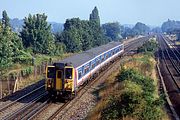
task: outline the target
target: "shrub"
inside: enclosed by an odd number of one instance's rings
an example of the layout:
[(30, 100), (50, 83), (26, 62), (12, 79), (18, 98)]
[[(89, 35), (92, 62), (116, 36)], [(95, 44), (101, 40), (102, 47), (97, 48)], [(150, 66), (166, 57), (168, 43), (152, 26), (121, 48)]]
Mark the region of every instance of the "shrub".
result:
[(151, 39), (148, 40), (150, 41), (145, 42), (142, 46), (138, 48), (137, 52), (139, 53), (144, 52), (153, 52), (157, 49), (158, 45), (157, 41), (155, 39), (151, 38)]
[(154, 98), (153, 94), (155, 90), (155, 86), (153, 85), (153, 81), (151, 78), (147, 77), (144, 76), (135, 70), (133, 69), (124, 69), (124, 67), (118, 78), (119, 81), (123, 81), (124, 86), (123, 93), (119, 96), (118, 97), (112, 96), (107, 107), (103, 109), (102, 114), (102, 119), (117, 119), (129, 116), (140, 120), (159, 120), (162, 116), (161, 106), (164, 104), (163, 99), (160, 98), (156, 99)]
[(32, 75), (33, 69), (32, 67), (28, 67), (25, 69), (21, 70), (21, 73), (22, 77), (26, 77), (30, 75), (31, 73)]

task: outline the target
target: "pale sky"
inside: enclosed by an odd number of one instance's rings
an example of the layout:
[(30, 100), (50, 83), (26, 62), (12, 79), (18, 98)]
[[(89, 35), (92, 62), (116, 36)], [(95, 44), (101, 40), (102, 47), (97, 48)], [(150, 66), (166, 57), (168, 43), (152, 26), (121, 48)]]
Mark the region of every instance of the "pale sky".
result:
[[(94, 7), (95, 6), (97, 6), (100, 15), (101, 23), (113, 22), (117, 21), (121, 24), (134, 24), (137, 22), (142, 22), (149, 25), (160, 25), (169, 18), (169, 19), (180, 20), (180, 0), (0, 0), (0, 13), (2, 14), (2, 10), (6, 10), (10, 18), (18, 18), (22, 19), (30, 13), (32, 14), (41, 13), (45, 13), (48, 17), (48, 21), (52, 21), (62, 23), (64, 23), (67, 18), (79, 17), (81, 19), (89, 19), (89, 15)], [(0, 19), (2, 16), (1, 14)]]

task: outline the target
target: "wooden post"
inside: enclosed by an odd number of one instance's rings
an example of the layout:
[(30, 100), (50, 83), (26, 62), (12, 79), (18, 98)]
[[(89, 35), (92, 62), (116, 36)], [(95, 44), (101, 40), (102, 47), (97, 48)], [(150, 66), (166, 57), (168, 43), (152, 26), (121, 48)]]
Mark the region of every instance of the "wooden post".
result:
[(2, 77), (0, 80), (0, 100), (2, 97)]
[[(8, 76), (7, 78), (7, 82), (8, 92), (8, 96), (10, 93), (10, 84), (9, 79), (12, 79), (11, 78), (11, 76)], [(10, 77), (10, 78), (9, 78), (9, 77)]]

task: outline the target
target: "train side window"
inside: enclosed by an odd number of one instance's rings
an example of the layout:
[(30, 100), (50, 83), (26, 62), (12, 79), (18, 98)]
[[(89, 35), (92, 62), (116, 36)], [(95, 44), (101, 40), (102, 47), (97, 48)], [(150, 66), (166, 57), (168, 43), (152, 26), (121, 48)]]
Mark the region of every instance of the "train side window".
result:
[(96, 64), (95, 60), (93, 60), (91, 65), (91, 69), (93, 69), (95, 66), (95, 62)]
[(109, 56), (110, 58), (111, 56), (111, 52), (108, 52)]
[(101, 56), (101, 60), (103, 63), (104, 59), (104, 55)]
[(82, 75), (84, 75), (84, 66), (81, 67), (82, 71)]
[(119, 49), (118, 51), (118, 47), (116, 50), (116, 53), (118, 53)]
[(96, 60), (96, 65), (99, 65), (100, 63), (100, 58), (99, 56)]
[(85, 74), (89, 72), (89, 64), (87, 64), (84, 69), (84, 72)]
[(113, 49), (113, 54), (112, 52), (113, 56), (115, 53), (115, 49)]
[(106, 53), (106, 60), (108, 57), (108, 53)]
[(91, 70), (91, 66), (92, 62), (91, 60), (89, 63), (89, 70)]
[(82, 72), (81, 67), (78, 71), (78, 78), (80, 79), (82, 76)]

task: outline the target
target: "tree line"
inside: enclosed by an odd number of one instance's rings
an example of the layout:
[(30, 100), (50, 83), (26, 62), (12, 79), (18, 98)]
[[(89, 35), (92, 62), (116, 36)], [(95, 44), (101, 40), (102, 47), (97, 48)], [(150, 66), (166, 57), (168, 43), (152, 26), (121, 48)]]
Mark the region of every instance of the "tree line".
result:
[(109, 23), (102, 26), (101, 27), (99, 13), (97, 7), (95, 7), (89, 17), (89, 20), (81, 20), (78, 18), (67, 19), (64, 25), (64, 30), (54, 35), (51, 31), (51, 25), (47, 21), (47, 16), (44, 14), (37, 14), (33, 15), (29, 14), (28, 17), (23, 18), (24, 24), (21, 32), (17, 33), (12, 30), (9, 20), (10, 20), (8, 16), (6, 11), (2, 11), (2, 18), (0, 22), (0, 68), (1, 70), (10, 66), (14, 63), (18, 63), (29, 64), (32, 60), (32, 59), (35, 54), (56, 55), (60, 55), (66, 52), (78, 52), (87, 50), (93, 47), (99, 46), (107, 43), (114, 40), (118, 41), (121, 38), (119, 37), (120, 31), (120, 27), (119, 23)]
[(123, 38), (125, 38), (129, 36), (133, 37), (137, 35), (146, 35), (151, 31), (149, 27), (145, 24), (140, 22), (137, 22), (133, 28), (125, 27), (122, 26), (121, 30), (122, 29), (121, 33), (122, 32), (121, 34)]
[(177, 40), (179, 40), (180, 42), (180, 21), (169, 20), (168, 18), (168, 21), (164, 22), (161, 27), (163, 33), (164, 32), (168, 34), (176, 34), (177, 36)]

